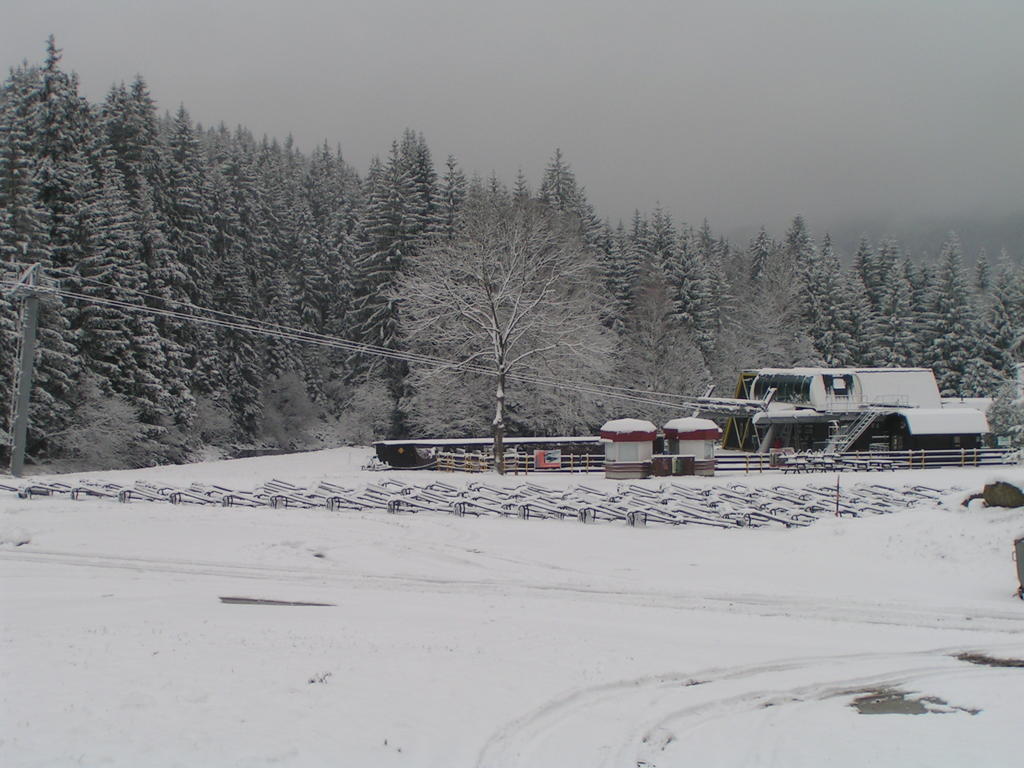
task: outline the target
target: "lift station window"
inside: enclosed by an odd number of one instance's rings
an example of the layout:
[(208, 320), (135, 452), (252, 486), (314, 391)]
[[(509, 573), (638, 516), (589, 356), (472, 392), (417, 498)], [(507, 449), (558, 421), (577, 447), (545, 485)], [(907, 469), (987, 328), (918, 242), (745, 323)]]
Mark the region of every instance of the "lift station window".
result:
[(768, 374), (758, 376), (755, 380), (753, 389), (755, 399), (762, 399), (770, 388), (776, 388), (775, 400), (779, 402), (801, 404), (811, 402), (810, 393), (813, 376), (790, 374)]
[(852, 375), (848, 374), (842, 375), (824, 375), (826, 389), (829, 394), (838, 397), (849, 397), (851, 393), (853, 381), (852, 380)]

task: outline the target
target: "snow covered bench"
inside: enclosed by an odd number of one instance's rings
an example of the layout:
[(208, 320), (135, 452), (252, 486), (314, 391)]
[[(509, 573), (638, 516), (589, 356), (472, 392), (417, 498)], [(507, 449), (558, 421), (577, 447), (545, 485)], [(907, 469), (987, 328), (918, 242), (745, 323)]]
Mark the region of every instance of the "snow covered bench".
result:
[(480, 499), (462, 499), (450, 503), (450, 513), (459, 516), (472, 515), (477, 517), (487, 514), (503, 515), (505, 514), (500, 508)]
[(47, 496), (62, 493), (69, 493), (73, 490), (71, 486), (64, 483), (55, 481), (56, 482), (44, 482), (34, 483), (16, 490), (17, 494), (20, 498), (30, 498), (33, 496)]
[(239, 506), (254, 507), (267, 506), (270, 502), (269, 498), (263, 494), (238, 491), (231, 491), (223, 494), (220, 501), (221, 505), (225, 507)]
[(680, 524), (689, 525), (690, 524), (721, 528), (732, 528), (740, 524), (734, 520), (730, 520), (714, 515), (684, 507), (673, 506), (668, 511)]
[(107, 498), (116, 499), (123, 487), (112, 483), (101, 483), (86, 481), (82, 481), (80, 484), (72, 488), (70, 495), (72, 499), (79, 499), (83, 494), (97, 498)]
[(172, 489), (168, 495), (169, 501), (174, 505), (185, 503), (199, 504), (203, 505), (220, 503), (220, 497), (215, 497), (197, 490), (191, 489)]
[(809, 461), (805, 458), (792, 456), (785, 456), (780, 458), (780, 465), (784, 474), (789, 473), (800, 473), (809, 471), (811, 466)]
[(170, 500), (168, 494), (170, 489), (157, 487), (148, 483), (140, 482), (136, 482), (135, 486), (128, 488), (122, 488), (118, 493), (118, 501), (122, 503), (127, 503), (133, 500), (153, 501), (166, 502)]

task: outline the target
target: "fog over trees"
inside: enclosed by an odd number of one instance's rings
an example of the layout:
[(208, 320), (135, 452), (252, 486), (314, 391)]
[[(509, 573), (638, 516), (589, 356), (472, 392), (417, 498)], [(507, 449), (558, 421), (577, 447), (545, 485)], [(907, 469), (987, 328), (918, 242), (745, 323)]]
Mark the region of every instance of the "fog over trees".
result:
[[(550, 387), (546, 380), (596, 382), (655, 392), (700, 395), (710, 383), (730, 395), (740, 369), (771, 366), (921, 366), (934, 368), (944, 396), (1003, 395), (1024, 349), (1024, 274), (1020, 253), (967, 254), (951, 231), (937, 259), (907, 252), (897, 241), (862, 239), (855, 253), (845, 255), (798, 214), (780, 238), (762, 229), (747, 242), (729, 242), (705, 221), (688, 224), (660, 208), (623, 222), (602, 221), (561, 150), (556, 149), (536, 188), (527, 179), (469, 178), (452, 156), (438, 169), (424, 137), (409, 129), (362, 176), (330, 145), (304, 154), (289, 139), (255, 138), (244, 128), (196, 126), (184, 107), (162, 116), (143, 79), (113, 87), (101, 105), (86, 102), (52, 41), (43, 64), (13, 68), (0, 93), (0, 261), (7, 284), (28, 264), (39, 263), (61, 288), (43, 304), (28, 450), (37, 457), (95, 456), (108, 465), (178, 460), (206, 444), (289, 446), (316, 437), (354, 441), (411, 434), (485, 435), (496, 421), (509, 434), (590, 433), (607, 418), (677, 416)], [(0, 438), (7, 443), (18, 334), (17, 304), (5, 298), (0, 304)], [(394, 351), (392, 356), (369, 355), (340, 339)], [(253, 333), (249, 319), (271, 326), (275, 334)], [(208, 318), (206, 323), (186, 322), (173, 313)]]

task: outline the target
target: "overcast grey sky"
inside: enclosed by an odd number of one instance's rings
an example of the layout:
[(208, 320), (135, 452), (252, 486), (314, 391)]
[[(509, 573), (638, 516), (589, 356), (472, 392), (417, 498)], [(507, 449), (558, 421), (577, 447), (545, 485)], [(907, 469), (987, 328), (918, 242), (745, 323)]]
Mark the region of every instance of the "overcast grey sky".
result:
[(67, 69), (78, 71), (85, 96), (98, 102), (112, 83), (143, 74), (161, 108), (173, 110), (182, 102), (198, 122), (244, 124), (258, 135), (293, 136), (304, 151), (326, 139), (362, 172), (373, 154), (383, 154), (406, 126), (423, 132), (439, 166), (451, 152), (469, 172), (496, 173), (510, 184), (520, 166), (535, 186), (554, 148), (560, 146), (602, 217), (628, 218), (634, 207), (649, 212), (657, 203), (687, 222), (709, 217), (717, 230), (764, 224), (777, 231), (798, 211), (820, 226), (842, 218), (1024, 212), (1024, 0), (548, 0), (334, 0), (176, 0), (167, 3), (144, 0), (1, 0), (0, 5), (0, 64), (42, 61), (46, 35), (55, 33)]

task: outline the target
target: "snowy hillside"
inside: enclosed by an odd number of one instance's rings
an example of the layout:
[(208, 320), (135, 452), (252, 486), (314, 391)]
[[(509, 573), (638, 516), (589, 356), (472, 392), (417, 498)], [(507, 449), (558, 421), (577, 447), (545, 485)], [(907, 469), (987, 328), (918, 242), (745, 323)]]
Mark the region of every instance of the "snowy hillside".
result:
[[(842, 475), (841, 486), (861, 481), (923, 484), (949, 490), (941, 503), (857, 519), (828, 516), (803, 529), (720, 529), (451, 516), (441, 511), (398, 515), (305, 509), (231, 508), (56, 498), (23, 499), (0, 493), (0, 701), (0, 765), (223, 766), (629, 766), (1019, 766), (1019, 726), (1024, 714), (1024, 668), (986, 666), (955, 657), (968, 652), (1001, 659), (1024, 659), (1024, 602), (1016, 600), (1012, 540), (1024, 534), (1024, 510), (961, 508), (959, 501), (993, 474), (989, 469)], [(351, 486), (379, 481), (382, 474), (360, 471), (368, 450), (341, 450), (94, 475), (126, 484), (140, 478), (180, 486), (197, 480), (248, 489), (273, 477), (304, 485), (323, 479)], [(701, 487), (740, 480), (749, 485), (822, 483), (821, 475), (678, 479)], [(529, 476), (530, 482), (615, 488), (600, 476)], [(390, 472), (386, 476), (422, 484), (438, 478), (434, 474)], [(324, 605), (245, 604), (223, 597)], [(1024, 483), (1024, 469), (1007, 469), (999, 474)], [(446, 474), (444, 481), (460, 485), (476, 478)]]

